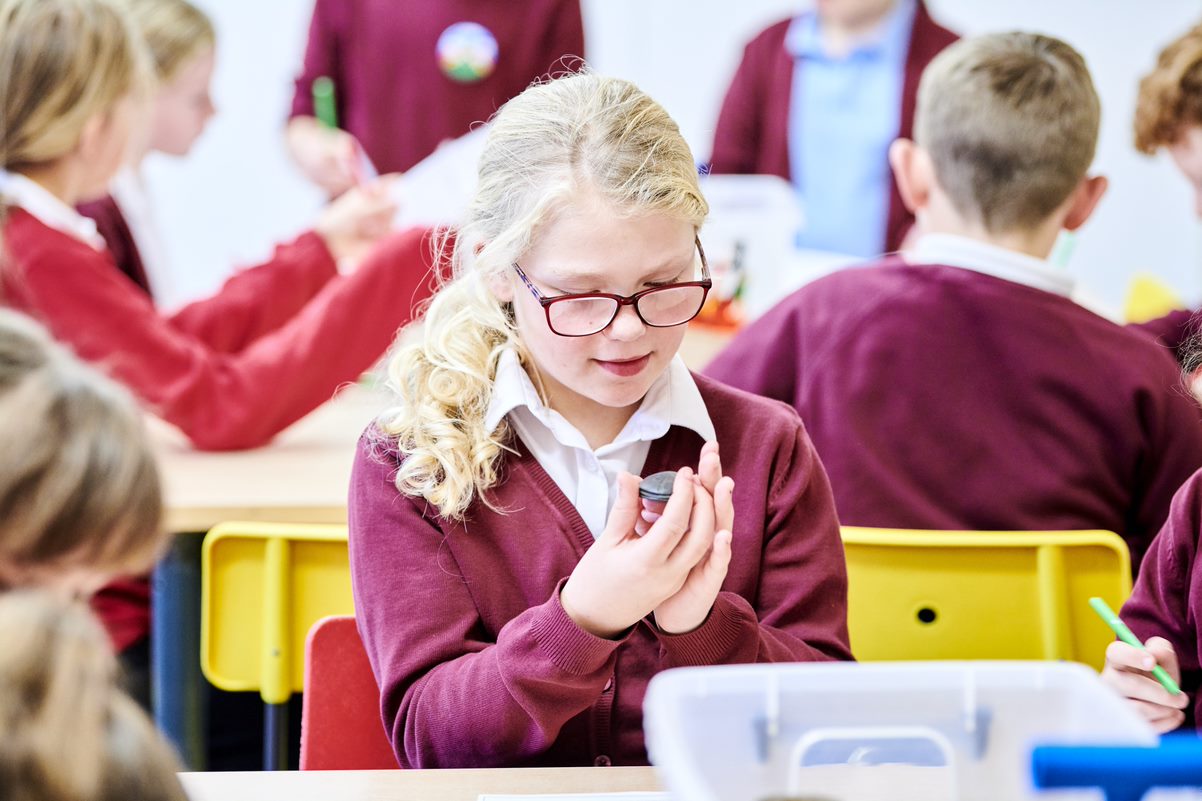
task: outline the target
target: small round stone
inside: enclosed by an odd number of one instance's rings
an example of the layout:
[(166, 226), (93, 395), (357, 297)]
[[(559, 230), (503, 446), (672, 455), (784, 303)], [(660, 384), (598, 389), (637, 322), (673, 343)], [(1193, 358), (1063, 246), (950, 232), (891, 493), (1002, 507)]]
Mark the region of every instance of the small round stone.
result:
[(677, 471), (663, 471), (650, 475), (642, 480), (639, 487), (639, 498), (661, 502), (666, 502), (671, 496)]

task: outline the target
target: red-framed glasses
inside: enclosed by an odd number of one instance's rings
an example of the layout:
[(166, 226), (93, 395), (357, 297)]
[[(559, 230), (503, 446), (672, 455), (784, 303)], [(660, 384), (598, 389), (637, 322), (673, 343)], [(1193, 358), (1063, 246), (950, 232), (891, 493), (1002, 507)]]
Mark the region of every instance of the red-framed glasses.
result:
[(649, 327), (666, 328), (684, 324), (695, 318), (703, 306), (712, 285), (705, 254), (699, 239), (695, 237), (695, 245), (701, 260), (702, 276), (700, 280), (663, 285), (649, 288), (628, 296), (606, 293), (581, 293), (545, 297), (533, 284), (516, 261), (512, 266), (544, 310), (549, 328), (555, 334), (567, 337), (589, 336), (601, 332), (611, 324), (623, 306), (630, 305), (643, 323)]

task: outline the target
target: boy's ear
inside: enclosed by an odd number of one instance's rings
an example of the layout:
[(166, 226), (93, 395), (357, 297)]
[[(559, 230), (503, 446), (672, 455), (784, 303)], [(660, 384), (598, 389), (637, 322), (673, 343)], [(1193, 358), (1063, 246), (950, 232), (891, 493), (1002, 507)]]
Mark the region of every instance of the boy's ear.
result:
[(1074, 231), (1081, 227), (1090, 217), (1108, 188), (1108, 179), (1104, 176), (1086, 176), (1070, 196), (1068, 209), (1063, 224), (1063, 228), (1069, 231)]
[(76, 152), (86, 160), (90, 159), (102, 142), (103, 134), (108, 122), (107, 113), (95, 113), (85, 123), (82, 129), (79, 140), (76, 146)]
[(898, 138), (890, 146), (888, 153), (889, 160), (901, 198), (908, 211), (915, 215), (928, 204), (931, 188), (931, 180), (929, 162), (924, 153), (911, 139)]

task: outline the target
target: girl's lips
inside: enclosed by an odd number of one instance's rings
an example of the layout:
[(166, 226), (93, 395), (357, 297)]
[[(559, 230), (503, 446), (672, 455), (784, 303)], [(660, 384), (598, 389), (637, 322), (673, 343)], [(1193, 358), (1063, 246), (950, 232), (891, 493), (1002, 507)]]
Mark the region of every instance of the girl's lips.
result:
[(650, 354), (632, 359), (617, 361), (596, 360), (599, 365), (604, 369), (613, 374), (622, 377), (628, 377), (636, 375), (644, 369), (649, 362)]

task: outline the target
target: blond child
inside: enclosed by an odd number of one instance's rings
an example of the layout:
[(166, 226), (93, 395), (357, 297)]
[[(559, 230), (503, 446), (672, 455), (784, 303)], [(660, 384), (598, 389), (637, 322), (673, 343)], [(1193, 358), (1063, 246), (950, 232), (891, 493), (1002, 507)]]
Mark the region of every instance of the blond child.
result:
[(341, 383), (354, 379), (383, 353), (399, 325), (410, 319), (413, 300), (426, 284), (424, 239), (421, 231), (404, 233), (388, 247), (375, 249), (350, 275), (337, 276), (332, 256), (317, 270), (299, 271), (292, 281), (278, 281), (267, 302), (239, 290), (202, 301), (169, 316), (157, 311), (145, 291), (121, 271), (91, 222), (74, 211), (76, 204), (102, 196), (134, 145), (154, 76), (142, 39), (120, 5), (106, 0), (0, 0), (0, 157), (0, 198), (4, 211), (0, 302), (36, 317), (85, 359), (102, 363), (156, 413), (182, 430), (197, 447), (213, 449), (243, 448), (264, 444), (276, 433), (329, 398)]
[[(154, 73), (148, 115), (139, 127), (129, 165), (111, 181), (109, 195), (80, 204), (79, 211), (93, 220), (118, 268), (154, 299), (155, 306), (179, 311), (182, 295), (179, 272), (172, 269), (142, 173), (142, 163), (151, 151), (179, 158), (188, 155), (215, 112), (210, 90), (216, 55), (216, 33), (208, 16), (186, 0), (118, 0), (149, 48)], [(258, 332), (232, 324), (233, 308), (260, 317), (263, 331), (283, 323), (339, 273), (354, 269), (360, 259), (389, 229), (395, 208), (387, 196), (387, 179), (349, 193), (323, 210), (310, 231), (276, 248), (270, 260), (256, 267), (238, 271), (208, 303), (196, 304), (187, 312), (189, 328), (219, 337), (226, 331), (232, 348)], [(235, 191), (239, 181), (230, 181)]]
[[(650, 676), (669, 666), (847, 659), (846, 577), (836, 518), (824, 472), (794, 411), (691, 374), (677, 355), (688, 322), (700, 309), (711, 285), (698, 232), (708, 212), (688, 146), (664, 109), (629, 82), (582, 73), (529, 88), (495, 115), (479, 168), (479, 188), (452, 250), (455, 278), (436, 294), (423, 321), (422, 341), (397, 353), (389, 369), (399, 404), (362, 439), (350, 490), (350, 550), (358, 623), (381, 689), (383, 719), (400, 764), (406, 767), (646, 764), (641, 704)], [(676, 470), (674, 491), (665, 508), (639, 504), (637, 475)]]
[(919, 86), (914, 140), (899, 139), (890, 150), (898, 185), (922, 232), (911, 251), (860, 269), (842, 271), (804, 286), (739, 334), (705, 372), (738, 387), (791, 403), (799, 411), (827, 467), (842, 521), (851, 525), (960, 530), (1108, 529), (1124, 537), (1136, 565), (1167, 516), (1172, 493), (1202, 462), (1202, 423), (1168, 353), (1142, 333), (1113, 324), (1072, 301), (1073, 277), (1048, 259), (1059, 232), (1084, 226), (1105, 190), (1105, 178), (1088, 174), (1097, 142), (1100, 105), (1084, 59), (1060, 39), (1029, 33), (998, 33), (957, 42), (932, 60)]

